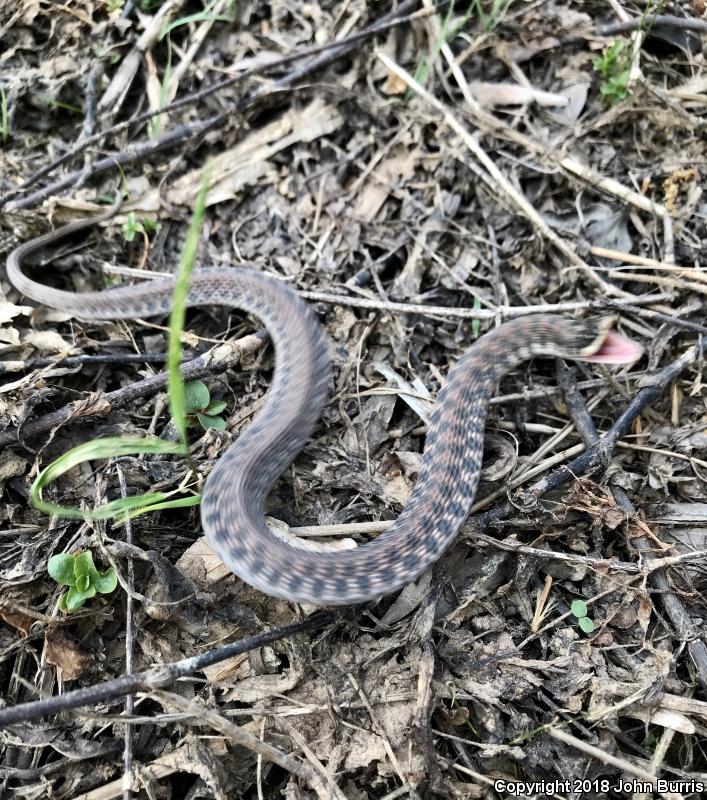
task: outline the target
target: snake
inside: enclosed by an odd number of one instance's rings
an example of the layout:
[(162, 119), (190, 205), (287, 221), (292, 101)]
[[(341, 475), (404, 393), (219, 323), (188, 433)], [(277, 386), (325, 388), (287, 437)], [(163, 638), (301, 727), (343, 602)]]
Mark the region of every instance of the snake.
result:
[[(260, 409), (232, 445), (222, 454), (204, 483), (200, 516), (207, 541), (226, 566), (246, 583), (273, 597), (320, 606), (352, 605), (376, 599), (412, 583), (450, 547), (469, 513), (480, 480), (486, 413), (501, 376), (535, 355), (613, 364), (629, 364), (641, 357), (642, 345), (615, 332), (615, 314), (583, 315), (579, 318), (549, 314), (534, 314), (510, 319), (476, 339), (451, 368), (431, 414), (419, 473), (407, 502), (390, 529), (356, 548), (326, 552), (303, 549), (273, 533), (265, 522), (265, 502), (274, 482), (288, 467), (313, 434), (327, 400), (331, 368), (328, 341), (313, 310), (290, 285), (265, 272), (241, 266), (194, 269), (186, 302), (188, 306), (216, 305), (237, 308), (259, 319), (268, 332), (276, 353), (273, 378)], [(6, 265), (8, 278), (19, 292), (39, 303), (63, 311), (80, 320), (131, 320), (170, 314), (175, 279), (168, 276), (104, 290), (75, 293), (46, 286), (31, 279), (22, 270), (28, 255), (115, 216), (119, 204), (98, 215), (78, 220), (21, 244), (9, 255)]]

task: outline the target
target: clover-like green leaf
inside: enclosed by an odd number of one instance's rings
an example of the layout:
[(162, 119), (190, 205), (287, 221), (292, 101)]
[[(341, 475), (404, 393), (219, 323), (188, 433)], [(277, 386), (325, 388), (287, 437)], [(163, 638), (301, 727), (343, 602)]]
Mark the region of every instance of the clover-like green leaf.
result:
[(109, 568), (108, 570), (102, 573), (98, 571), (93, 583), (93, 584), (97, 592), (104, 594), (112, 593), (117, 587), (118, 580), (115, 569)]
[(141, 223), (137, 219), (135, 212), (130, 212), (127, 219), (123, 224), (122, 228), (124, 237), (126, 242), (132, 242), (134, 239), (137, 232), (144, 233), (145, 229)]
[(226, 423), (224, 419), (218, 416), (213, 416), (206, 414), (197, 414), (197, 418), (204, 429), (214, 428), (220, 431), (224, 431), (226, 427)]
[(184, 385), (184, 391), (185, 409), (186, 413), (192, 413), (206, 409), (209, 405), (210, 401), (210, 393), (208, 387), (202, 382), (197, 380), (189, 382)]
[(91, 551), (85, 551), (74, 555), (74, 571), (77, 581), (85, 577), (90, 579), (97, 575), (97, 570), (93, 561), (93, 556)]
[(582, 631), (588, 634), (592, 633), (595, 629), (595, 625), (592, 620), (588, 617), (583, 617), (578, 620), (579, 627)]
[(586, 603), (582, 600), (574, 600), (571, 605), (570, 610), (573, 615), (579, 619), (587, 617), (588, 611)]
[(50, 576), (57, 584), (62, 585), (71, 586), (75, 585), (74, 563), (74, 556), (65, 553), (52, 556), (48, 561), (47, 569)]
[(62, 597), (59, 605), (60, 609), (70, 613), (82, 607), (88, 599), (92, 598), (96, 593), (96, 589), (90, 585), (86, 591), (82, 591), (75, 587), (71, 587)]
[(225, 410), (227, 405), (226, 401), (214, 401), (206, 408), (204, 413), (210, 416), (214, 416), (220, 414)]

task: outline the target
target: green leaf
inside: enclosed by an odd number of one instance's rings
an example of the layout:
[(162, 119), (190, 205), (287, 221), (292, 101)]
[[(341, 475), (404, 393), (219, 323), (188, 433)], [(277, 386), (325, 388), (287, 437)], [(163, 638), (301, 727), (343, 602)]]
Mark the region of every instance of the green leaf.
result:
[(58, 585), (74, 586), (75, 582), (75, 575), (74, 566), (75, 556), (65, 553), (54, 555), (48, 560), (47, 569), (50, 576)]
[(608, 78), (614, 74), (624, 52), (626, 45), (623, 40), (618, 40), (605, 48), (601, 56), (594, 59), (593, 65), (595, 70), (600, 73), (603, 77)]
[(212, 416), (205, 414), (197, 414), (197, 418), (204, 429), (214, 428), (220, 431), (224, 431), (226, 427), (226, 423), (224, 419), (218, 416)]
[(163, 39), (173, 30), (181, 26), (196, 22), (207, 21), (214, 21), (231, 22), (230, 18), (226, 16), (213, 14), (212, 10), (215, 4), (213, 3), (202, 11), (191, 14), (169, 22), (165, 22), (159, 36), (159, 40)]
[(62, 554), (51, 558), (48, 564), (48, 570), (52, 578), (61, 584), (70, 586), (70, 590), (62, 595), (59, 605), (60, 609), (69, 613), (83, 606), (85, 602), (99, 592), (106, 594), (111, 593), (117, 586), (117, 575), (113, 567), (102, 574), (96, 569), (91, 551), (86, 551), (81, 553), (73, 555)]
[(591, 619), (587, 617), (583, 617), (578, 620), (579, 626), (582, 631), (588, 634), (592, 633), (595, 629), (595, 625)]
[(221, 413), (225, 410), (227, 405), (226, 401), (213, 401), (204, 412), (212, 417)]
[(97, 571), (93, 561), (93, 556), (91, 551), (85, 551), (74, 556), (74, 572), (77, 580), (85, 576), (91, 580), (97, 573)]
[(210, 401), (210, 393), (208, 387), (201, 381), (198, 380), (189, 382), (184, 385), (184, 390), (185, 412), (192, 413), (206, 409)]
[(122, 228), (123, 234), (126, 242), (132, 242), (134, 239), (137, 232), (144, 233), (144, 226), (138, 221), (134, 212), (130, 212), (126, 221), (123, 223)]
[(93, 586), (89, 586), (84, 592), (75, 587), (73, 587), (61, 598), (66, 611), (71, 612), (80, 608), (84, 605), (87, 600), (95, 596), (96, 592), (95, 588)]
[(195, 506), (200, 504), (201, 500), (200, 494), (195, 496), (179, 498), (156, 504), (143, 509), (137, 509), (125, 515), (125, 519), (132, 519), (144, 513), (150, 513), (161, 510), (169, 510), (177, 508), (182, 508)]
[(155, 504), (164, 500), (169, 495), (162, 492), (152, 492), (139, 495), (135, 495), (116, 499), (107, 503), (99, 508), (96, 513), (96, 517), (101, 519), (105, 518), (114, 517), (122, 521), (123, 516), (135, 509), (148, 508)]
[(578, 618), (583, 618), (587, 617), (588, 610), (585, 602), (581, 600), (574, 600), (571, 605), (570, 610), (573, 615)]
[(76, 557), (75, 570), (78, 579), (75, 587), (83, 591), (88, 591), (91, 586), (96, 591), (106, 594), (114, 591), (117, 585), (117, 576), (113, 567), (103, 573), (100, 572), (96, 569), (91, 551), (87, 551)]
[(117, 587), (117, 583), (118, 583), (116, 571), (111, 567), (106, 572), (102, 573), (99, 572), (94, 582), (94, 587), (97, 592), (104, 594), (111, 594)]

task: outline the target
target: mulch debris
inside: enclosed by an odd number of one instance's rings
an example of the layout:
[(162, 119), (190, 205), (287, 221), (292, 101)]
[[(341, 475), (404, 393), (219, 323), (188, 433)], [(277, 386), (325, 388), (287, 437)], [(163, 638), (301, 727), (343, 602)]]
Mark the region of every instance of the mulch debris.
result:
[[(287, 281), (311, 301), (329, 337), (334, 369), (331, 397), (315, 436), (273, 488), (266, 511), (271, 525), (344, 548), (358, 545), (396, 519), (416, 481), (428, 412), (449, 368), (477, 336), (534, 306), (566, 314), (618, 313), (620, 331), (646, 344), (645, 359), (622, 371), (575, 363), (565, 375), (551, 359), (537, 359), (504, 376), (490, 409), (484, 471), (472, 515), (456, 543), (434, 568), (399, 594), (331, 615), (292, 636), (261, 643), (257, 637), (308, 618), (315, 610), (265, 596), (233, 576), (202, 539), (198, 507), (138, 516), (128, 542), (124, 525), (47, 517), (32, 506), (28, 492), (37, 472), (80, 442), (107, 435), (174, 436), (165, 392), (166, 320), (87, 323), (35, 306), (0, 277), (0, 622), (0, 713), (53, 696), (52, 713), (20, 714), (0, 732), (0, 796), (33, 798), (293, 798), (702, 797), (707, 786), (707, 571), (707, 433), (702, 365), (707, 277), (705, 3), (494, 3), (364, 2), (81, 0), (67, 5), (23, 0), (0, 8), (0, 247), (3, 251), (100, 206), (120, 188), (129, 198), (112, 224), (39, 259), (36, 274), (76, 292), (132, 280), (124, 269), (173, 272), (207, 161), (212, 175), (197, 263), (210, 266), (251, 264)], [(188, 375), (207, 384), (210, 402), (225, 401), (224, 430), (191, 426), (191, 463), (172, 457), (129, 457), (117, 462), (128, 492), (192, 490), (250, 421), (271, 383), (274, 358), (258, 322), (230, 309), (191, 309), (184, 336)], [(62, 591), (46, 572), (50, 556), (91, 549), (100, 569), (116, 568), (121, 585), (69, 615), (57, 609)], [(62, 505), (91, 507), (121, 496), (116, 462), (89, 461), (67, 472), (44, 494)], [(192, 659), (251, 636), (256, 646), (164, 680), (151, 668)], [(582, 456), (628, 410), (627, 425), (600, 455)], [(100, 693), (128, 671), (140, 674), (139, 691)]]

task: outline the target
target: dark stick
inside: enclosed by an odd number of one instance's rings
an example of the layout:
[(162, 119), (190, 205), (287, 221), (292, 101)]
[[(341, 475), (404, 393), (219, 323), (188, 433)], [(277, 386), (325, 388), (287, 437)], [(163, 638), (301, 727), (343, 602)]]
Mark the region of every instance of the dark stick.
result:
[[(133, 675), (128, 675), (90, 687), (79, 689), (60, 696), (23, 704), (0, 711), (0, 726), (18, 722), (34, 720), (52, 713), (115, 698), (137, 691), (148, 691), (166, 686), (178, 678), (248, 650), (302, 631), (324, 626), (336, 618), (329, 612), (320, 612), (309, 619), (278, 630), (245, 639), (198, 656), (155, 667)], [(696, 361), (702, 354), (704, 348), (702, 344), (693, 347), (675, 361), (656, 374), (653, 385), (640, 390), (611, 428), (589, 450), (553, 472), (532, 487), (533, 494), (538, 497), (569, 482), (575, 477), (588, 474), (606, 462), (616, 442), (626, 433), (637, 416), (651, 401), (661, 394), (682, 371)], [(482, 531), (494, 522), (506, 516), (513, 506), (507, 500), (487, 512), (472, 519), (471, 523), (477, 531)]]
[[(678, 17), (671, 15), (648, 15), (648, 22), (647, 31), (650, 35), (650, 29), (659, 26), (667, 27), (694, 32), (707, 33), (707, 21), (695, 18)], [(595, 32), (597, 36), (609, 36), (638, 30), (645, 22), (643, 18), (636, 18), (627, 21), (610, 23), (597, 28)]]
[[(50, 431), (72, 419), (78, 420), (90, 416), (105, 416), (115, 409), (142, 398), (153, 394), (166, 386), (168, 381), (167, 373), (163, 372), (105, 394), (86, 398), (70, 403), (59, 409), (30, 422), (18, 429), (0, 432), (0, 447), (21, 443), (24, 438), (29, 438)], [(213, 350), (182, 364), (180, 371), (185, 381), (197, 380), (211, 374), (220, 373), (240, 360), (243, 356), (252, 352), (268, 340), (267, 332), (261, 331), (229, 344), (221, 345), (230, 349), (227, 356), (214, 357)]]
[[(686, 643), (697, 672), (697, 677), (703, 689), (707, 692), (707, 648), (704, 642), (699, 639), (698, 627), (671, 586), (665, 568), (656, 568), (649, 573), (648, 580), (658, 592), (663, 606), (678, 638)], [(599, 443), (600, 439), (589, 411), (582, 396), (577, 389), (569, 384), (566, 371), (563, 375), (563, 380), (567, 386), (566, 401), (570, 415), (587, 446), (593, 446)], [(632, 536), (627, 539), (628, 548), (636, 551), (645, 562), (656, 560), (655, 545), (645, 536)], [(609, 486), (615, 501), (632, 519), (636, 517), (636, 509), (623, 489), (613, 481), (609, 481)]]
[(190, 658), (155, 666), (143, 671), (45, 699), (21, 704), (10, 708), (0, 709), (0, 727), (20, 722), (32, 721), (70, 709), (104, 702), (138, 692), (147, 692), (168, 686), (181, 677), (192, 674), (206, 667), (262, 646), (302, 632), (323, 627), (334, 621), (336, 617), (332, 612), (318, 612), (306, 619), (278, 629), (258, 634)]
[[(0, 198), (0, 208), (8, 204), (38, 181), (78, 155), (91, 145), (110, 135), (159, 115), (182, 108), (255, 75), (271, 71), (311, 56), (319, 56), (290, 74), (276, 81), (269, 87), (259, 89), (238, 101), (234, 109), (214, 116), (194, 125), (180, 125), (160, 138), (129, 146), (122, 151), (96, 162), (87, 170), (82, 168), (9, 205), (7, 210), (11, 212), (33, 205), (69, 186), (79, 179), (85, 181), (88, 177), (104, 172), (114, 166), (141, 160), (184, 141), (196, 138), (216, 126), (225, 122), (232, 113), (242, 113), (272, 91), (289, 87), (294, 82), (345, 55), (359, 42), (416, 18), (420, 12), (408, 15), (408, 11), (417, 4), (417, 0), (405, 0), (394, 9), (366, 28), (339, 41), (318, 45), (289, 54), (275, 61), (257, 66), (157, 110), (146, 112), (110, 128), (82, 142), (30, 177), (23, 185)], [(443, 2), (430, 11), (423, 9), (425, 15), (443, 9), (449, 2)]]
[[(622, 22), (614, 22), (599, 26), (590, 31), (566, 36), (557, 39), (542, 50), (547, 50), (558, 47), (583, 46), (590, 40), (594, 38), (615, 36), (619, 34), (628, 33), (644, 28), (649, 37), (653, 28), (670, 28), (699, 33), (707, 33), (707, 21), (695, 18), (680, 17), (669, 15), (648, 15), (647, 18), (638, 17)], [(529, 57), (525, 56), (521, 61)]]
[(78, 182), (85, 183), (89, 178), (130, 163), (138, 162), (158, 153), (168, 150), (178, 144), (195, 139), (228, 119), (229, 113), (223, 113), (190, 125), (180, 125), (157, 139), (151, 139), (138, 144), (128, 145), (120, 152), (101, 159), (86, 167), (76, 170), (35, 192), (7, 205), (7, 211), (12, 212), (35, 205), (64, 189), (73, 186)]
[(630, 304), (624, 304), (616, 303), (611, 300), (606, 300), (605, 304), (609, 307), (625, 311), (630, 311), (648, 319), (659, 321), (671, 326), (703, 335), (707, 335), (707, 327), (675, 316), (672, 316)]
[(109, 354), (86, 355), (48, 358), (37, 358), (22, 360), (6, 360), (0, 361), (0, 375), (22, 371), (49, 367), (56, 368), (60, 367), (73, 368), (85, 365), (100, 364), (122, 365), (127, 364), (163, 364), (167, 359), (167, 353), (115, 353)]

